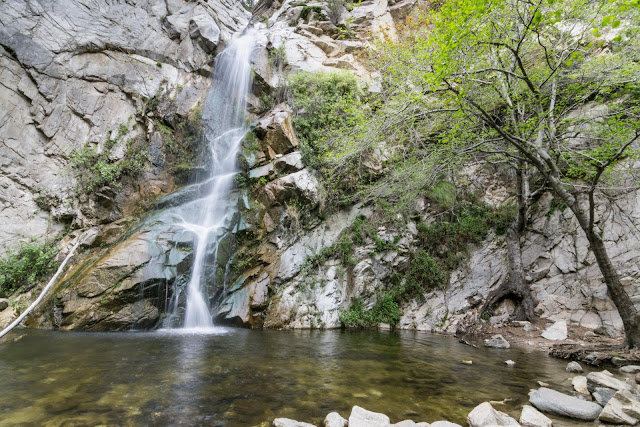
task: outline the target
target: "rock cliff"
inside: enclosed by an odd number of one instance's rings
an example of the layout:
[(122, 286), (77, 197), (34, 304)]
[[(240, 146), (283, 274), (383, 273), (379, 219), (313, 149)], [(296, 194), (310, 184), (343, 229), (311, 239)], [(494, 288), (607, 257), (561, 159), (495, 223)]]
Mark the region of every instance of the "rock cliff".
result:
[[(179, 185), (165, 159), (170, 157), (157, 117), (170, 124), (194, 111), (208, 87), (212, 59), (222, 44), (247, 25), (249, 16), (236, 2), (221, 0), (186, 2), (177, 0), (111, 5), (70, 0), (52, 5), (15, 0), (2, 4), (7, 13), (0, 15), (1, 70), (0, 107), (4, 118), (0, 124), (0, 182), (3, 189), (0, 210), (0, 247), (9, 247), (24, 237), (39, 237), (65, 228), (95, 229), (82, 257), (59, 284), (54, 295), (30, 321), (30, 325), (89, 330), (114, 330), (155, 327), (166, 319), (168, 301), (180, 301), (179, 291), (188, 277), (191, 257), (190, 241), (163, 222), (162, 210), (200, 194), (206, 182), (173, 192)], [(254, 93), (249, 102), (255, 140), (246, 140), (243, 160), (250, 185), (238, 189), (242, 194), (235, 240), (223, 246), (232, 267), (226, 288), (208, 289), (218, 322), (250, 327), (291, 328), (340, 327), (340, 314), (359, 298), (367, 308), (374, 305), (382, 291), (390, 287), (396, 272), (406, 270), (418, 237), (418, 223), (432, 221), (437, 212), (428, 197), (417, 201), (414, 212), (407, 213), (402, 226), (381, 225), (350, 248), (349, 263), (334, 249), (357, 221), (366, 221), (377, 214), (372, 207), (358, 205), (331, 213), (324, 208), (324, 191), (315, 171), (303, 163), (289, 107), (283, 103), (264, 111), (260, 96), (276, 93), (287, 75), (298, 71), (349, 70), (375, 87), (375, 78), (355, 59), (358, 51), (367, 47), (372, 37), (395, 35), (394, 20), (402, 19), (416, 2), (372, 0), (343, 13), (335, 24), (321, 15), (331, 15), (325, 3), (286, 2), (259, 2), (254, 19), (264, 22), (254, 54)], [(559, 320), (612, 335), (620, 334), (622, 326), (585, 238), (571, 215), (546, 194), (539, 199), (522, 240), (524, 273), (537, 301), (536, 314), (550, 321)], [(464, 260), (448, 275), (448, 285), (403, 304), (398, 328), (452, 332), (474, 328), (483, 313), (477, 312), (489, 293), (504, 279), (507, 269), (506, 246), (503, 237), (491, 230), (480, 242), (470, 243)], [(89, 145), (99, 150), (118, 132), (121, 140), (144, 137), (152, 157), (144, 170), (120, 188), (101, 189), (90, 196), (77, 191), (77, 180), (69, 168), (72, 153)], [(630, 192), (598, 214), (611, 256), (632, 298), (640, 304), (640, 192)], [(499, 171), (470, 165), (464, 172), (468, 190), (489, 206), (502, 206), (512, 198), (511, 180)], [(514, 309), (507, 300), (485, 321), (497, 326)], [(210, 278), (226, 268), (226, 264), (215, 264), (207, 272)], [(116, 144), (109, 154), (116, 158), (125, 150)], [(145, 201), (146, 215), (137, 209)]]

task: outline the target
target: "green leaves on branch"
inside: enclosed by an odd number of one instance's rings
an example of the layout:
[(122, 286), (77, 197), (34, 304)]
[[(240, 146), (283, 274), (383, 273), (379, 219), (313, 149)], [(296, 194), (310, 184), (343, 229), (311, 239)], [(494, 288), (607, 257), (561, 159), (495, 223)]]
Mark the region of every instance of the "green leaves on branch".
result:
[(29, 287), (34, 285), (39, 281), (46, 277), (56, 266), (55, 258), (58, 252), (57, 247), (54, 242), (46, 242), (40, 243), (36, 241), (32, 241), (20, 245), (14, 250), (9, 250), (4, 257), (0, 258), (0, 296), (7, 296), (24, 286)]

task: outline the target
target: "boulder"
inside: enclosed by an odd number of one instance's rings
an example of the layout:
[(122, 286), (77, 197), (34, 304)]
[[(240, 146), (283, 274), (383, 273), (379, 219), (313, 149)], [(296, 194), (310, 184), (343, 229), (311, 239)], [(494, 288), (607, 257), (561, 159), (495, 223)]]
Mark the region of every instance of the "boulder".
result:
[(288, 201), (293, 200), (308, 204), (310, 209), (314, 207), (318, 204), (320, 199), (319, 195), (320, 185), (316, 177), (307, 168), (300, 171), (277, 179), (264, 186), (259, 196), (264, 205), (268, 207), (279, 204), (283, 204)]
[(575, 391), (579, 393), (580, 394), (588, 396), (590, 395), (590, 393), (587, 387), (587, 380), (585, 376), (577, 376), (572, 379), (572, 385)]
[(552, 421), (547, 417), (543, 414), (531, 406), (528, 405), (524, 405), (519, 420), (520, 424), (524, 427), (552, 427)]
[(583, 368), (581, 366), (578, 362), (573, 361), (569, 363), (566, 368), (566, 371), (572, 373), (581, 373), (583, 372)]
[(563, 340), (567, 339), (568, 334), (566, 321), (563, 320), (555, 322), (553, 325), (547, 327), (541, 335), (544, 338), (554, 341)]
[(597, 419), (602, 409), (598, 404), (582, 400), (576, 397), (567, 395), (544, 387), (530, 393), (529, 401), (540, 411), (552, 413), (558, 415), (587, 421), (591, 421)]
[(484, 344), (486, 347), (495, 348), (506, 349), (510, 348), (510, 344), (509, 343), (502, 335), (498, 334), (499, 335), (494, 335), (490, 338), (484, 340)]
[(614, 396), (610, 399), (603, 409), (599, 417), (600, 421), (617, 424), (636, 425), (640, 419), (640, 401), (627, 390), (621, 390), (616, 392)]
[(414, 427), (418, 426), (418, 424), (411, 420), (404, 420), (397, 423), (391, 424), (390, 427)]
[(617, 390), (625, 390), (632, 391), (632, 387), (625, 382), (617, 379), (608, 371), (604, 371), (600, 372), (593, 372), (587, 375), (587, 384), (589, 391), (594, 392), (596, 387), (600, 387), (612, 389)]
[(470, 427), (500, 426), (519, 425), (517, 421), (506, 414), (496, 410), (492, 406), (489, 402), (485, 402), (475, 407), (468, 415), (467, 420)]
[(600, 387), (596, 387), (592, 394), (594, 399), (599, 405), (604, 407), (616, 393), (616, 390), (610, 388)]
[(389, 417), (384, 414), (375, 412), (369, 411), (358, 406), (354, 406), (350, 415), (348, 422), (348, 427), (387, 427), (390, 425), (390, 421)]
[(277, 171), (282, 174), (286, 174), (296, 172), (303, 169), (304, 165), (302, 161), (302, 153), (298, 151), (291, 153), (277, 158), (273, 163)]
[(299, 142), (293, 128), (291, 110), (284, 104), (280, 104), (272, 109), (266, 116), (259, 121), (254, 131), (260, 140), (264, 151), (269, 159), (274, 159), (277, 154), (287, 154), (291, 152), (298, 146)]
[(0, 301), (0, 311), (2, 311), (6, 309), (9, 305), (8, 300), (4, 298), (1, 298)]
[(307, 423), (294, 420), (286, 418), (276, 418), (273, 422), (273, 427), (317, 427), (312, 424)]
[(628, 365), (620, 368), (620, 372), (627, 373), (635, 374), (640, 373), (640, 366), (638, 365)]
[(330, 412), (325, 418), (324, 423), (324, 427), (346, 427), (348, 424), (347, 420), (341, 416), (336, 412)]

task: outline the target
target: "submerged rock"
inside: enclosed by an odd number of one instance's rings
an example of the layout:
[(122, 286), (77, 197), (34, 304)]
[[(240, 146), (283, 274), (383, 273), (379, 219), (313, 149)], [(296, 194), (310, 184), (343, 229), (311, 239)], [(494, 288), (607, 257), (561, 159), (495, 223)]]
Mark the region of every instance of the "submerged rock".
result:
[(602, 409), (598, 404), (582, 400), (576, 397), (567, 395), (554, 390), (543, 387), (530, 393), (530, 402), (538, 409), (544, 412), (549, 412), (554, 414), (587, 421), (595, 420), (599, 416)]
[(489, 402), (484, 402), (473, 409), (469, 414), (467, 418), (470, 427), (500, 426), (519, 425), (516, 420), (506, 414), (496, 410), (492, 406)]
[(544, 338), (555, 341), (567, 339), (568, 334), (566, 321), (561, 320), (556, 322), (552, 325), (546, 328), (544, 332), (540, 335)]
[(489, 339), (485, 339), (484, 342), (485, 347), (505, 349), (511, 348), (509, 343), (502, 335), (498, 334), (499, 335), (494, 335), (490, 338)]
[(348, 427), (387, 427), (390, 425), (390, 421), (389, 417), (381, 413), (372, 412), (358, 406), (353, 406), (348, 422)]
[(519, 421), (523, 427), (552, 427), (552, 421), (547, 417), (543, 414), (531, 406), (527, 405), (524, 405)]

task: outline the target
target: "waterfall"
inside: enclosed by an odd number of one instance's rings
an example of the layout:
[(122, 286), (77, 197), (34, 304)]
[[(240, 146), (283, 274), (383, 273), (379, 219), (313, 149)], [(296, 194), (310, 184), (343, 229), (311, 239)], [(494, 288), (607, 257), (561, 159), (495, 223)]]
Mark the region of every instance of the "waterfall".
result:
[(237, 160), (240, 144), (247, 131), (245, 112), (246, 108), (246, 100), (251, 84), (251, 56), (255, 42), (256, 29), (248, 29), (243, 35), (234, 41), (217, 57), (212, 85), (202, 110), (202, 122), (205, 129), (204, 133), (210, 152), (210, 174), (205, 182), (207, 191), (204, 197), (181, 206), (176, 225), (193, 235), (193, 261), (190, 278), (186, 288), (186, 301), (184, 321), (184, 328), (209, 328), (213, 326), (212, 317), (209, 307), (209, 300), (204, 283), (207, 257), (212, 255), (217, 266), (218, 248), (221, 241), (230, 231), (237, 208), (237, 197), (231, 197), (237, 171)]

